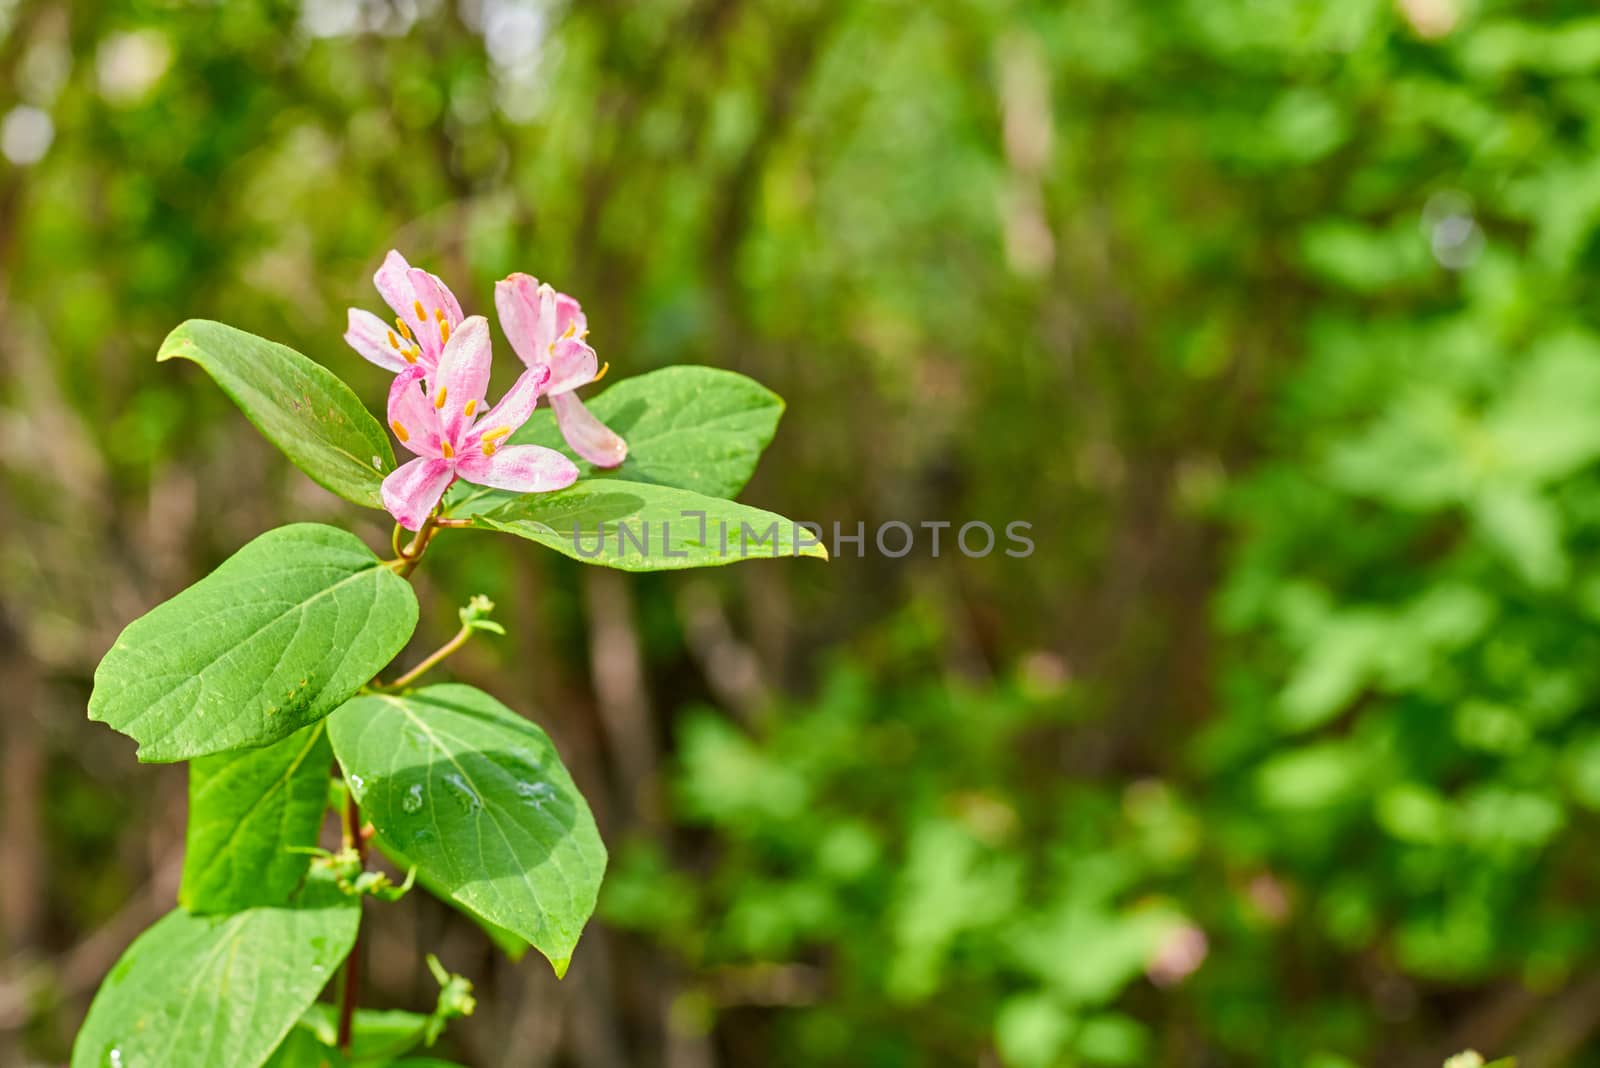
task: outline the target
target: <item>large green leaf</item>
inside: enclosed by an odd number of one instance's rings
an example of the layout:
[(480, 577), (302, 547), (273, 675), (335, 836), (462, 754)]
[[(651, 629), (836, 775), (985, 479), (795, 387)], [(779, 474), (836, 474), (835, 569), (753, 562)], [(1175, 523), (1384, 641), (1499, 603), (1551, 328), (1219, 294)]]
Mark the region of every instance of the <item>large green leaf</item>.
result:
[(473, 517), (476, 526), (522, 536), (580, 561), (631, 571), (654, 571), (711, 566), (778, 556), (810, 556), (827, 559), (827, 550), (813, 533), (777, 514), (727, 500), (669, 487), (613, 480), (587, 480), (555, 493), (530, 494), (515, 498), (492, 511)]
[(564, 974), (581, 930), (593, 911), (607, 856), (591, 814), (545, 733), (480, 690), (460, 685), (435, 685), (404, 695), (366, 695), (347, 702), (328, 721), (333, 748), (356, 797), (384, 843), (415, 863), (433, 884), (480, 916), (526, 939), (549, 958), (558, 975)]
[[(595, 469), (565, 445), (551, 409), (543, 407), (509, 440), (560, 449), (577, 462), (583, 478), (607, 478), (675, 487), (715, 497), (733, 497), (744, 488), (772, 437), (785, 407), (781, 398), (752, 379), (732, 371), (700, 366), (675, 366), (628, 378), (585, 401), (592, 412), (628, 441), (629, 458), (616, 469)], [(467, 515), (495, 508), (513, 495), (465, 485), (452, 498), (450, 514)]]
[(318, 722), (266, 747), (218, 754), (192, 761), (189, 771), (189, 806), (185, 858), (178, 898), (181, 905), (193, 912), (231, 912), (254, 906), (286, 903), (306, 874), (310, 857), (294, 848), (315, 846), (326, 807), (332, 754), (323, 722)]
[(250, 421), (314, 481), (352, 503), (381, 509), (380, 483), (396, 465), (387, 433), (345, 383), (327, 369), (290, 348), (218, 322), (191, 319), (170, 332), (156, 359), (188, 358), (203, 367)]
[(253, 908), (228, 916), (198, 916), (176, 909), (136, 939), (112, 970), (95, 997), (72, 1051), (71, 1068), (217, 1068), (254, 1068), (264, 1063), (323, 988), (354, 944), (360, 913), (350, 900), (319, 897), (318, 906)]
[(352, 534), (324, 525), (296, 524), (267, 532), (246, 545), (208, 577), (128, 626), (97, 669), (88, 714), (139, 740), (141, 761), (173, 761), (274, 742), (327, 715), (390, 662), (410, 637), (417, 619), (417, 602), (409, 585)]

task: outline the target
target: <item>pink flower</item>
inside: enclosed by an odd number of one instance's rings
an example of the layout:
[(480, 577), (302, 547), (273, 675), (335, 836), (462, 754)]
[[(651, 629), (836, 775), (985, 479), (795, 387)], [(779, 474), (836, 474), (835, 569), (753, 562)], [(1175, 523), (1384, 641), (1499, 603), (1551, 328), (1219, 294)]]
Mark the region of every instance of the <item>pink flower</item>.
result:
[(627, 443), (589, 412), (573, 391), (600, 377), (595, 351), (584, 341), (587, 331), (586, 319), (577, 301), (528, 275), (516, 273), (497, 283), (495, 297), (501, 325), (517, 354), (530, 369), (547, 368), (552, 372), (546, 389), (560, 429), (567, 443), (582, 457), (599, 467), (616, 467), (627, 457)]
[(481, 315), (463, 319), (440, 352), (435, 370), (428, 374), (420, 360), (402, 369), (391, 387), (388, 404), (390, 426), (401, 443), (418, 457), (393, 471), (381, 484), (384, 505), (404, 528), (417, 531), (457, 477), (479, 485), (521, 493), (550, 491), (569, 487), (578, 477), (578, 468), (558, 451), (535, 445), (504, 445), (505, 440), (532, 415), (538, 396), (550, 377), (549, 367), (529, 368), (496, 405), (483, 412), (492, 356), (488, 323)]
[(374, 278), (375, 286), (397, 317), (392, 327), (370, 312), (354, 308), (349, 309), (345, 340), (366, 359), (391, 371), (400, 372), (411, 366), (420, 366), (429, 374), (438, 366), (440, 356), (452, 333), (464, 321), (461, 307), (447, 286), (437, 276), (418, 268), (412, 268), (398, 251), (390, 250)]

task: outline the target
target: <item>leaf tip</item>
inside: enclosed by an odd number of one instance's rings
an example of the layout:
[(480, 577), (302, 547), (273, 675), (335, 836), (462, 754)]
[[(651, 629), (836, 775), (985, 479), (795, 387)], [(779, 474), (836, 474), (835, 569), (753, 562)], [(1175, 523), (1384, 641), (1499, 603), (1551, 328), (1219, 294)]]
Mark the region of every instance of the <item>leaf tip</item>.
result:
[(157, 362), (164, 362), (176, 358), (193, 359), (192, 351), (195, 343), (190, 336), (190, 327), (200, 320), (189, 319), (181, 323), (166, 336), (158, 350), (156, 357)]

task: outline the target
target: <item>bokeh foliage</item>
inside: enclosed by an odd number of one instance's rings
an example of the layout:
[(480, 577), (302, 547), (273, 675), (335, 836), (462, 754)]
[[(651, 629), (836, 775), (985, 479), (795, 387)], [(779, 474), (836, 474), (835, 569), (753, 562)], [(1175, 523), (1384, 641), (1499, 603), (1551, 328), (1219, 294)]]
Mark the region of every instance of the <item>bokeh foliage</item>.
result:
[[(339, 342), (345, 305), (377, 306), (366, 278), (389, 245), (444, 275), (481, 313), (494, 278), (526, 269), (581, 297), (613, 377), (683, 361), (746, 370), (789, 400), (789, 416), (744, 500), (822, 522), (1029, 519), (1039, 550), (1027, 560), (928, 552), (703, 577), (600, 578), (479, 539), (440, 564), (509, 609), (512, 641), (463, 660), (462, 674), (513, 678), (574, 765), (619, 861), (601, 908), (611, 930), (579, 953), (563, 994), (502, 969), (461, 1039), (472, 1063), (708, 1064), (1431, 1064), (1468, 1043), (1536, 1065), (1587, 1064), (1600, 930), (1590, 907), (1600, 790), (1600, 477), (1600, 245), (1600, 24), (1587, 3), (1474, 0), (1176, 0), (536, 3), (12, 1), (0, 4), (1, 613), (7, 633), (5, 945), (42, 970), (7, 966), (0, 1052), (59, 1057), (94, 980), (87, 938), (162, 880), (163, 844), (130, 837), (182, 791), (145, 797), (128, 752), (80, 722), (89, 672), (118, 626), (274, 523), (334, 515), (339, 502), (278, 469), (220, 396), (153, 353), (178, 320), (204, 315), (277, 339), (340, 369), (373, 404), (383, 388)], [(507, 1054), (506, 1030), (549, 1017), (558, 1037)], [(454, 626), (424, 585), (423, 631)], [(383, 984), (377, 990), (413, 1009), (421, 988)]]

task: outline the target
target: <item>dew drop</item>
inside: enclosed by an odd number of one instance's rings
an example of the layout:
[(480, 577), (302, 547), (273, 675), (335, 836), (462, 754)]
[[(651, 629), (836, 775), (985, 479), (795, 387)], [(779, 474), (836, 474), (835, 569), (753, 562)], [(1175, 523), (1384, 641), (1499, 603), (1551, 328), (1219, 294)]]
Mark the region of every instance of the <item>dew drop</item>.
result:
[(351, 787), (357, 791), (361, 791), (364, 787), (364, 781), (360, 775), (352, 774), (348, 776)]
[(125, 1068), (123, 1056), (120, 1048), (113, 1047), (108, 1054), (108, 1061), (111, 1068)]
[(518, 795), (542, 807), (545, 802), (555, 799), (555, 788), (546, 782), (518, 782), (514, 788)]
[(420, 783), (413, 783), (406, 791), (401, 800), (401, 808), (408, 813), (417, 813), (423, 805), (423, 790)]
[(482, 805), (481, 800), (473, 789), (459, 774), (452, 773), (445, 776), (445, 781), (454, 788), (459, 800), (465, 803), (469, 810), (475, 811), (481, 809)]

